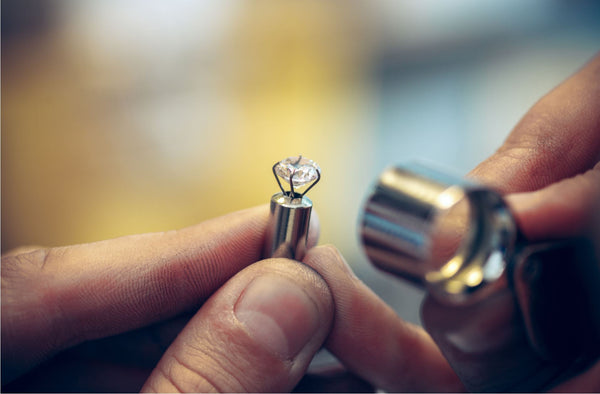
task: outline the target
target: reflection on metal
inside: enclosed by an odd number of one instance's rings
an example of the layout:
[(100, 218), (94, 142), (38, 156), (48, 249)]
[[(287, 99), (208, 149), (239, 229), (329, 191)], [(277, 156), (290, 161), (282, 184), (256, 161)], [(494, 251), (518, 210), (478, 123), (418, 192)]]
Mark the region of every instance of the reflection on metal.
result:
[(291, 198), (280, 193), (278, 193), (271, 197), (269, 223), (266, 238), (264, 257), (283, 257), (301, 260), (305, 253), (312, 206), (312, 201), (306, 197), (298, 198)]
[[(269, 222), (265, 242), (264, 257), (282, 257), (301, 260), (306, 252), (312, 205), (312, 201), (304, 195), (321, 180), (321, 172), (319, 166), (314, 162), (301, 156), (291, 157), (276, 163), (273, 167), (273, 173), (279, 187), (282, 191), (271, 196)], [(290, 185), (290, 190), (286, 191), (282, 185), (279, 177), (283, 178)], [(298, 193), (293, 187), (306, 186), (302, 193)]]
[(516, 240), (517, 230), (513, 217), (499, 194), (480, 185), (436, 171), (418, 164), (411, 164), (406, 166), (389, 168), (381, 176), (366, 204), (361, 226), (363, 245), (368, 256), (375, 265), (426, 287), (445, 302), (462, 303), (483, 297), (500, 284), (507, 262)]
[[(378, 267), (410, 280), (428, 291), (422, 310), (423, 321), (434, 339), (469, 391), (521, 391), (528, 392), (545, 390), (587, 368), (600, 357), (600, 268), (592, 240), (579, 238), (541, 243), (529, 243), (519, 231), (514, 218), (500, 195), (486, 187), (415, 164), (386, 169), (366, 202), (361, 224), (362, 240), (367, 256)], [(463, 368), (465, 358), (478, 361), (478, 369)]]

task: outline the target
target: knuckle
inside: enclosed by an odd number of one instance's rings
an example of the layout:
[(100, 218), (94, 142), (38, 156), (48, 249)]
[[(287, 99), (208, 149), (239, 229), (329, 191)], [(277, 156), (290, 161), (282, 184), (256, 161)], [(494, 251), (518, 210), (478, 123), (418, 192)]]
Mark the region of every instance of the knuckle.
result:
[(15, 253), (3, 256), (1, 261), (2, 267), (1, 281), (2, 287), (2, 305), (7, 305), (16, 304), (25, 300), (34, 298), (35, 292), (39, 290), (41, 272), (46, 260), (48, 259), (49, 249), (36, 249), (36, 250), (20, 253)]
[(50, 254), (50, 249), (42, 248), (24, 251), (16, 250), (9, 254), (2, 256), (2, 277), (14, 275), (18, 276), (30, 274), (34, 272), (42, 269)]

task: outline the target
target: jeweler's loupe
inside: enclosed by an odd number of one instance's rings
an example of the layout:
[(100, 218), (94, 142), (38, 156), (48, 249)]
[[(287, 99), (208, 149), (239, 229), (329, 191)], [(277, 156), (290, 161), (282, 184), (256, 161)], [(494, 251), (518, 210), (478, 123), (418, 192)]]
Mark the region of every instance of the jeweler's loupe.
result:
[(426, 288), (444, 302), (462, 303), (481, 298), (498, 286), (502, 286), (502, 277), (515, 246), (517, 235), (517, 228), (512, 215), (499, 194), (483, 186), (416, 163), (390, 168), (382, 173), (366, 203), (361, 224), (361, 235), (365, 251), (372, 263), (382, 269), (391, 272)]
[[(523, 391), (543, 390), (588, 367), (600, 357), (600, 268), (593, 241), (583, 235), (576, 238), (529, 243), (519, 230), (515, 218), (500, 194), (484, 186), (421, 164), (414, 163), (389, 168), (381, 174), (366, 202), (359, 227), (365, 253), (374, 265), (420, 286), (430, 295), (421, 312), (435, 311), (436, 316), (429, 326), (441, 341), (446, 341), (446, 351), (458, 343), (470, 351), (485, 343), (496, 343), (498, 330), (509, 336), (514, 343), (529, 344), (530, 364), (544, 373), (536, 378), (523, 376), (523, 380), (511, 389), (523, 387)], [(485, 352), (487, 361), (497, 367), (499, 375), (513, 367), (511, 358), (500, 352)], [(483, 391), (489, 387), (468, 374), (470, 369), (458, 368), (468, 390)], [(446, 356), (451, 364), (462, 362), (465, 352), (447, 351)], [(454, 345), (448, 345), (449, 337)]]

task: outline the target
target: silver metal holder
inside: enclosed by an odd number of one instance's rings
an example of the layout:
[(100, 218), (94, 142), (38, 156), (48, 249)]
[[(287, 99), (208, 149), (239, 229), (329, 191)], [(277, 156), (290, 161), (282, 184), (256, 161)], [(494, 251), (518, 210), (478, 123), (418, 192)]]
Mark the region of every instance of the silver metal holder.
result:
[(296, 198), (290, 197), (282, 193), (277, 193), (271, 197), (270, 206), (270, 213), (264, 253), (265, 257), (282, 257), (301, 260), (306, 252), (306, 245), (312, 208), (312, 201), (306, 197)]
[[(312, 207), (312, 201), (304, 195), (318, 183), (321, 177), (321, 170), (316, 163), (300, 156), (288, 158), (274, 164), (273, 173), (282, 192), (272, 195), (270, 202), (270, 212), (264, 248), (264, 257), (282, 257), (300, 260), (304, 257), (307, 247), (307, 243)], [(279, 178), (283, 179), (290, 185), (290, 191), (285, 191)], [(297, 192), (303, 189), (302, 193)]]

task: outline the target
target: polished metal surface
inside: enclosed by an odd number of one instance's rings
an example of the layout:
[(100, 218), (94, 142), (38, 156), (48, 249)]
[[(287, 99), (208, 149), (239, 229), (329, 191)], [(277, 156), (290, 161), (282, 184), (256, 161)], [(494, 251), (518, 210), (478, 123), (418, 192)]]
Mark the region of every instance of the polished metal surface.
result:
[(269, 222), (267, 230), (264, 253), (264, 257), (282, 257), (301, 260), (306, 252), (306, 246), (312, 207), (312, 201), (305, 196), (297, 197), (282, 193), (277, 193), (271, 197)]
[[(592, 240), (580, 238), (531, 243), (521, 234), (511, 213), (500, 195), (484, 186), (414, 163), (386, 169), (380, 177), (366, 203), (361, 223), (361, 234), (365, 252), (374, 265), (416, 283), (428, 291), (421, 310), (424, 325), (469, 391), (484, 392), (522, 391), (527, 392), (545, 390), (585, 369), (598, 360), (600, 352), (600, 270)], [(478, 368), (463, 368), (471, 362), (476, 363)]]
[(458, 304), (474, 301), (505, 285), (507, 264), (516, 241), (517, 230), (513, 217), (499, 194), (482, 186), (458, 177), (454, 177), (417, 163), (389, 168), (383, 172), (366, 203), (361, 223), (361, 236), (366, 254), (376, 266), (425, 287), (443, 302)]

